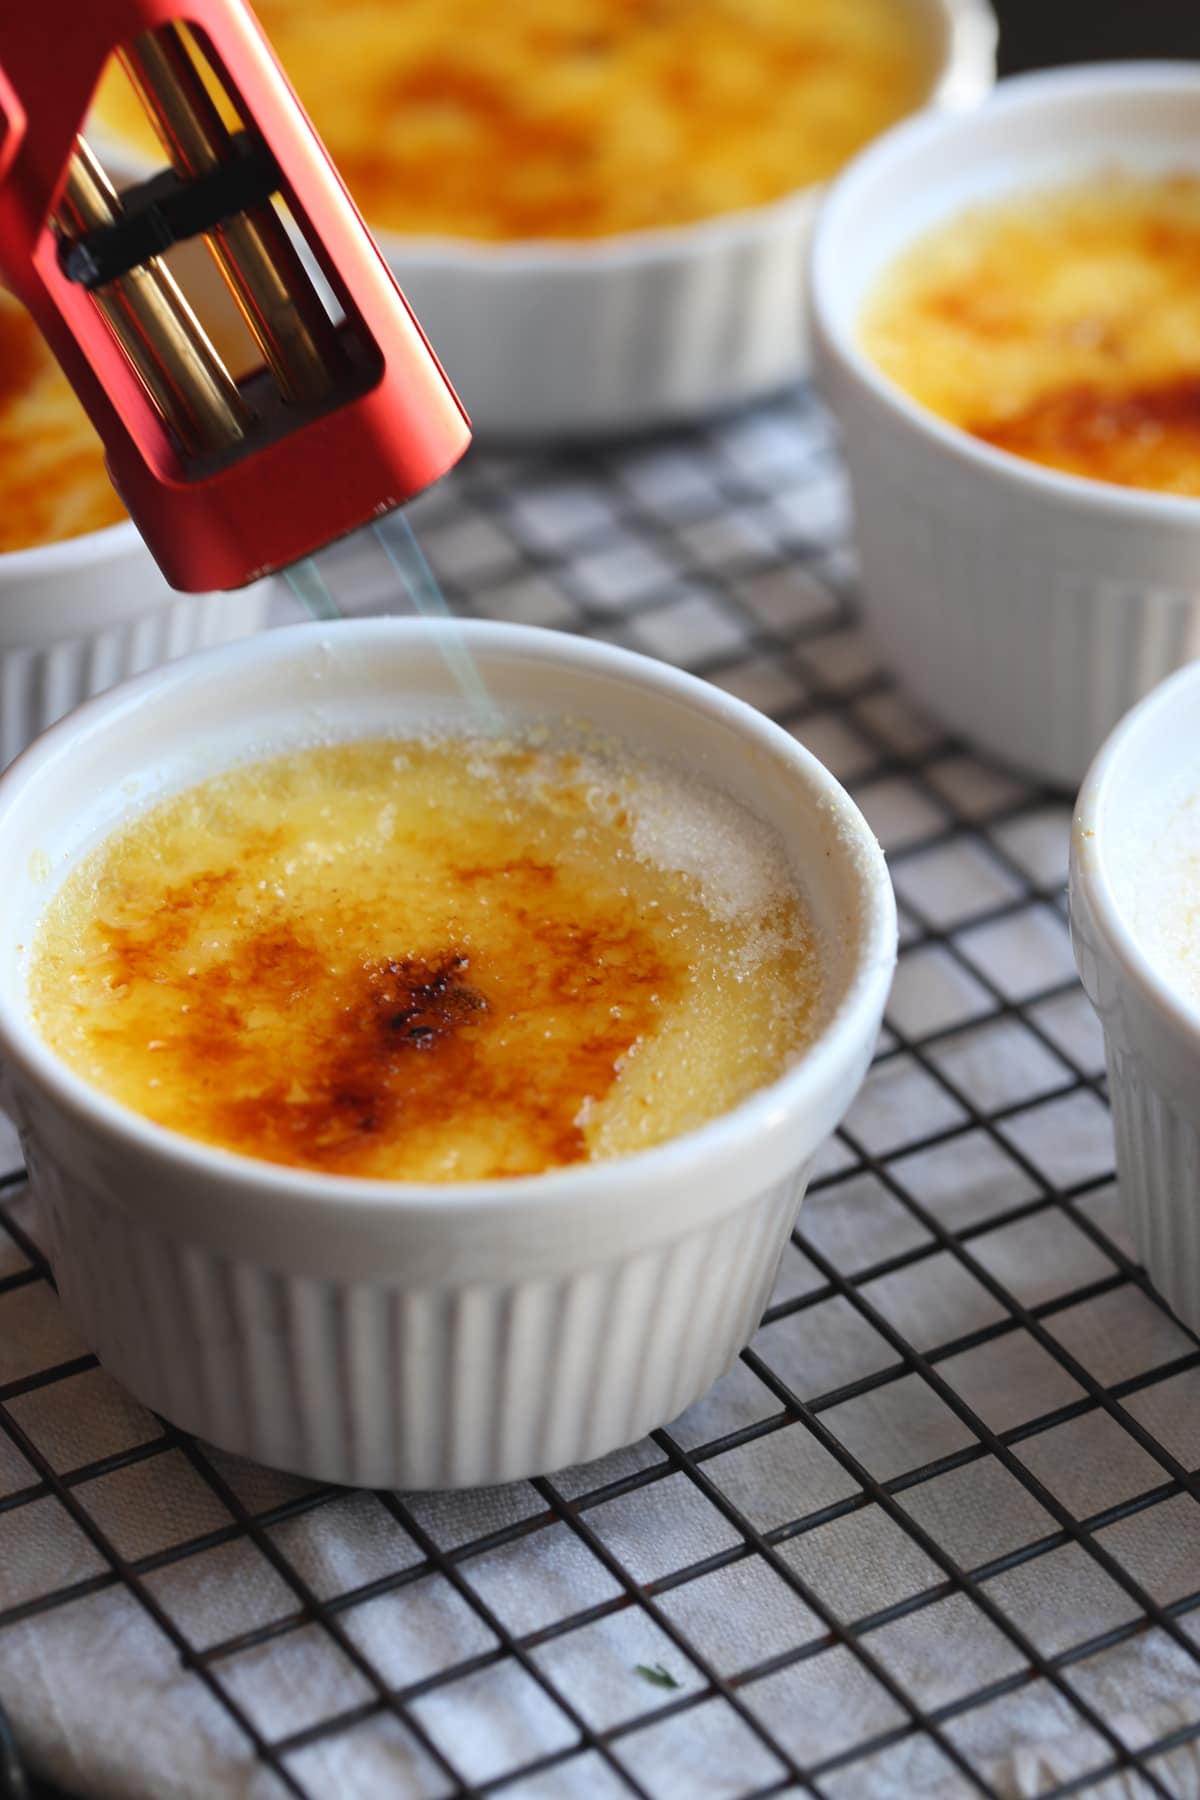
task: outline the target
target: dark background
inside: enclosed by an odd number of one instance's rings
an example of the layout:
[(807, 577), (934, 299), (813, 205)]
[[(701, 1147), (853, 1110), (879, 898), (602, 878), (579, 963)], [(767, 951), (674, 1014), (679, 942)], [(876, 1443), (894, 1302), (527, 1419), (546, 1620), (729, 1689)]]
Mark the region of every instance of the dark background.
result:
[(1200, 0), (1076, 0), (991, 0), (1000, 23), (999, 73), (1013, 73), (1035, 67), (1082, 61), (1159, 58), (1200, 58)]

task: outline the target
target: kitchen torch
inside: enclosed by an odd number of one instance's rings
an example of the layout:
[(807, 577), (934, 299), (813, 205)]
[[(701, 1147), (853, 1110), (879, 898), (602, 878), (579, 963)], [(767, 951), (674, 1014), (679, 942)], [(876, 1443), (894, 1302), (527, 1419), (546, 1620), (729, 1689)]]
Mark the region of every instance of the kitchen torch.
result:
[[(32, 314), (98, 430), (115, 487), (170, 584), (187, 592), (234, 588), (295, 562), (404, 503), (450, 469), (470, 442), (467, 417), (250, 11), (237, 0), (62, 0), (0, 7), (0, 277)], [(165, 169), (120, 191), (82, 133), (97, 85), (114, 56), (142, 103), (165, 154)], [(219, 354), (175, 248), (202, 239), (244, 325), (244, 367)]]

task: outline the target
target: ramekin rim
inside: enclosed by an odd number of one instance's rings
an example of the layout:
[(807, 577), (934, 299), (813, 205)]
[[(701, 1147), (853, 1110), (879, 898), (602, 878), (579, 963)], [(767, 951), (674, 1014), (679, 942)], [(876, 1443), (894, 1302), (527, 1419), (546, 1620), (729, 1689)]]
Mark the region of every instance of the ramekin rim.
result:
[[(803, 777), (810, 801), (832, 810), (860, 854), (858, 956), (843, 999), (819, 1036), (784, 1073), (725, 1113), (661, 1145), (608, 1161), (575, 1165), (534, 1175), (452, 1183), (399, 1182), (295, 1169), (220, 1149), (153, 1123), (94, 1088), (66, 1066), (41, 1039), (22, 1010), (0, 993), (0, 1043), (34, 1086), (52, 1091), (55, 1103), (97, 1132), (168, 1168), (254, 1191), (262, 1201), (407, 1215), (450, 1210), (578, 1205), (611, 1188), (615, 1170), (630, 1171), (640, 1188), (670, 1189), (718, 1155), (725, 1159), (802, 1107), (805, 1089), (820, 1091), (863, 1051), (863, 1031), (874, 1028), (885, 1006), (895, 961), (897, 930), (895, 898), (882, 849), (856, 803), (820, 760), (764, 714), (696, 677), (632, 651), (544, 628), (496, 621), (454, 621), (469, 637), (514, 647), (552, 642), (565, 653), (611, 671), (633, 670), (692, 700), (782, 754)], [(48, 729), (0, 774), (0, 792), (15, 781), (35, 779), (39, 763), (60, 752), (81, 728), (128, 704), (136, 693), (184, 679), (194, 667), (282, 654), (301, 637), (332, 630), (359, 635), (426, 634), (431, 620), (373, 617), (325, 625), (307, 621), (179, 658), (98, 695)]]
[(1132, 487), (1054, 469), (986, 443), (917, 402), (879, 368), (862, 349), (855, 334), (856, 319), (849, 319), (828, 300), (825, 275), (829, 240), (838, 226), (839, 214), (856, 202), (859, 189), (894, 159), (901, 160), (940, 135), (969, 130), (999, 112), (1069, 98), (1081, 91), (1156, 92), (1179, 87), (1200, 96), (1200, 63), (1164, 58), (1101, 64), (1076, 64), (1033, 71), (999, 81), (978, 107), (968, 111), (925, 110), (897, 123), (867, 146), (832, 183), (815, 225), (808, 262), (814, 344), (879, 405), (941, 452), (1014, 489), (1072, 504), (1078, 511), (1200, 528), (1200, 498)]
[[(1176, 669), (1133, 706), (1106, 737), (1087, 770), (1072, 815), (1070, 854), (1070, 904), (1078, 893), (1100, 933), (1107, 953), (1174, 1028), (1200, 1050), (1200, 1005), (1182, 998), (1142, 947), (1126, 920), (1111, 879), (1102, 832), (1098, 829), (1107, 784), (1131, 743), (1160, 708), (1172, 702), (1176, 691), (1191, 683), (1200, 688), (1200, 660)], [(1090, 847), (1085, 854), (1084, 839)]]
[(0, 586), (28, 577), (77, 572), (80, 567), (108, 562), (143, 542), (131, 518), (124, 518), (98, 529), (41, 544), (0, 552)]

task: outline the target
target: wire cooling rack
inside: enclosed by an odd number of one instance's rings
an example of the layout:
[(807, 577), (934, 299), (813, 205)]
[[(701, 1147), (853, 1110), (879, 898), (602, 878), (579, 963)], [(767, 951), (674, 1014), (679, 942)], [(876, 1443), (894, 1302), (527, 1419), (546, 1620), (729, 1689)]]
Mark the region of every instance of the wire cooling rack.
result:
[[(1116, 1199), (1100, 1037), (1072, 974), (1063, 901), (1067, 804), (975, 759), (913, 711), (880, 670), (856, 623), (846, 490), (828, 422), (803, 392), (704, 431), (586, 455), (473, 456), (415, 512), (420, 539), (456, 610), (588, 633), (678, 662), (774, 715), (848, 783), (887, 848), (901, 908), (903, 953), (877, 1061), (844, 1128), (821, 1155), (764, 1324), (732, 1373), (680, 1421), (601, 1463), (480, 1496), (346, 1495), (240, 1466), (123, 1401), (59, 1318), (14, 1145), (1, 1195), (0, 1334), (39, 1313), (30, 1366), (0, 1367), (0, 1694), (41, 1772), (82, 1790), (139, 1792), (138, 1738), (113, 1765), (111, 1707), (70, 1763), (55, 1748), (94, 1684), (119, 1680), (100, 1655), (58, 1695), (58, 1728), (28, 1717), (21, 1677), (29, 1652), (62, 1657), (75, 1619), (120, 1600), (179, 1676), (156, 1709), (184, 1793), (584, 1796), (1183, 1793), (1200, 1785), (1199, 1349), (1162, 1307), (1131, 1257)], [(347, 1671), (344, 1686), (292, 1681), (298, 1642)], [(206, 1731), (229, 1739), (227, 1780), (219, 1756), (189, 1787), (189, 1758)], [(0, 1794), (24, 1794), (21, 1775), (0, 1756)], [(241, 1591), (259, 1596), (233, 1630), (228, 1607)], [(331, 1544), (371, 1549), (342, 1561), (317, 1552)], [(224, 1592), (217, 1625), (199, 1599)]]

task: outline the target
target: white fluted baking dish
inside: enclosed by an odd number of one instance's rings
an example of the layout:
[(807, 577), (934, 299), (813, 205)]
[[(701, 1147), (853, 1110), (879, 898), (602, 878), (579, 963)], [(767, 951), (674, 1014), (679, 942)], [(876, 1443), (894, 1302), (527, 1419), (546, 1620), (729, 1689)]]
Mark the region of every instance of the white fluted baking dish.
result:
[[(381, 247), (463, 400), (478, 435), (513, 441), (592, 437), (694, 419), (752, 400), (801, 377), (809, 365), (804, 265), (811, 229), (824, 189), (813, 185), (775, 202), (676, 228), (633, 232), (593, 240), (480, 243), (454, 239), (420, 240), (379, 232)], [(987, 0), (896, 0), (910, 8), (930, 47), (930, 106), (964, 108), (980, 100), (994, 80), (996, 26)]]
[(852, 483), (867, 621), (889, 661), (919, 701), (986, 752), (1054, 783), (1075, 788), (1108, 729), (1162, 677), (1200, 651), (1200, 501), (1091, 481), (1034, 465), (977, 440), (913, 402), (874, 366), (857, 341), (861, 310), (891, 262), (920, 235), (974, 204), (1088, 177), (1115, 165), (1141, 172), (1200, 169), (1200, 64), (1131, 64), (1052, 71), (1007, 82), (972, 116), (916, 119), (879, 139), (834, 186), (814, 237), (811, 273), (815, 369), (840, 423)]
[(383, 619), (282, 630), (175, 664), (94, 701), (42, 738), (0, 781), (0, 856), (15, 876), (0, 892), (0, 1092), (17, 1119), (48, 1228), (50, 1251), (64, 1303), (106, 1366), (143, 1401), (220, 1446), (319, 1478), (373, 1485), (439, 1486), (499, 1481), (597, 1456), (677, 1414), (721, 1373), (754, 1330), (802, 1195), (809, 1159), (849, 1106), (872, 1054), (895, 956), (895, 910), (881, 851), (851, 800), (810, 754), (751, 708), (662, 664), (572, 637), (520, 627), (470, 623), (464, 637), (496, 702), (513, 718), (582, 717), (719, 785), (783, 833), (825, 944), (825, 974), (834, 1003), (825, 1030), (794, 1068), (729, 1114), (674, 1142), (626, 1159), (504, 1181), (425, 1186), (311, 1175), (218, 1151), (151, 1125), (79, 1081), (44, 1045), (28, 1023), (25, 950), (45, 902), (70, 866), (135, 803), (142, 804), (251, 754), (321, 737), (392, 733), (461, 714), (462, 701), (425, 623)]
[(130, 520), (92, 533), (0, 554), (0, 767), (9, 762), (37, 734), (88, 697), (183, 653), (225, 642), (259, 629), (265, 622), (269, 591), (263, 583), (233, 594), (182, 595), (169, 588)]
[(1200, 1329), (1200, 1004), (1187, 999), (1163, 962), (1161, 949), (1148, 955), (1147, 911), (1155, 906), (1155, 871), (1163, 869), (1165, 838), (1181, 805), (1200, 793), (1200, 663), (1172, 675), (1134, 709), (1109, 737), (1089, 771), (1077, 801), (1071, 844), (1070, 900), (1072, 941), (1083, 984), (1104, 1028), (1121, 1198), (1140, 1258), (1173, 1310), (1193, 1329)]
[[(485, 242), (453, 237), (408, 237), (381, 229), (376, 233), (383, 253), (460, 395), (478, 437), (514, 443), (602, 437), (706, 417), (780, 388), (808, 373), (809, 355), (805, 257), (825, 185), (809, 185), (775, 201), (676, 227), (632, 231), (594, 238)], [(894, 0), (910, 11), (927, 48), (930, 76), (926, 107), (953, 110), (976, 105), (995, 81), (996, 21), (988, 0)], [(149, 159), (100, 123), (89, 135), (126, 169), (145, 171)]]

